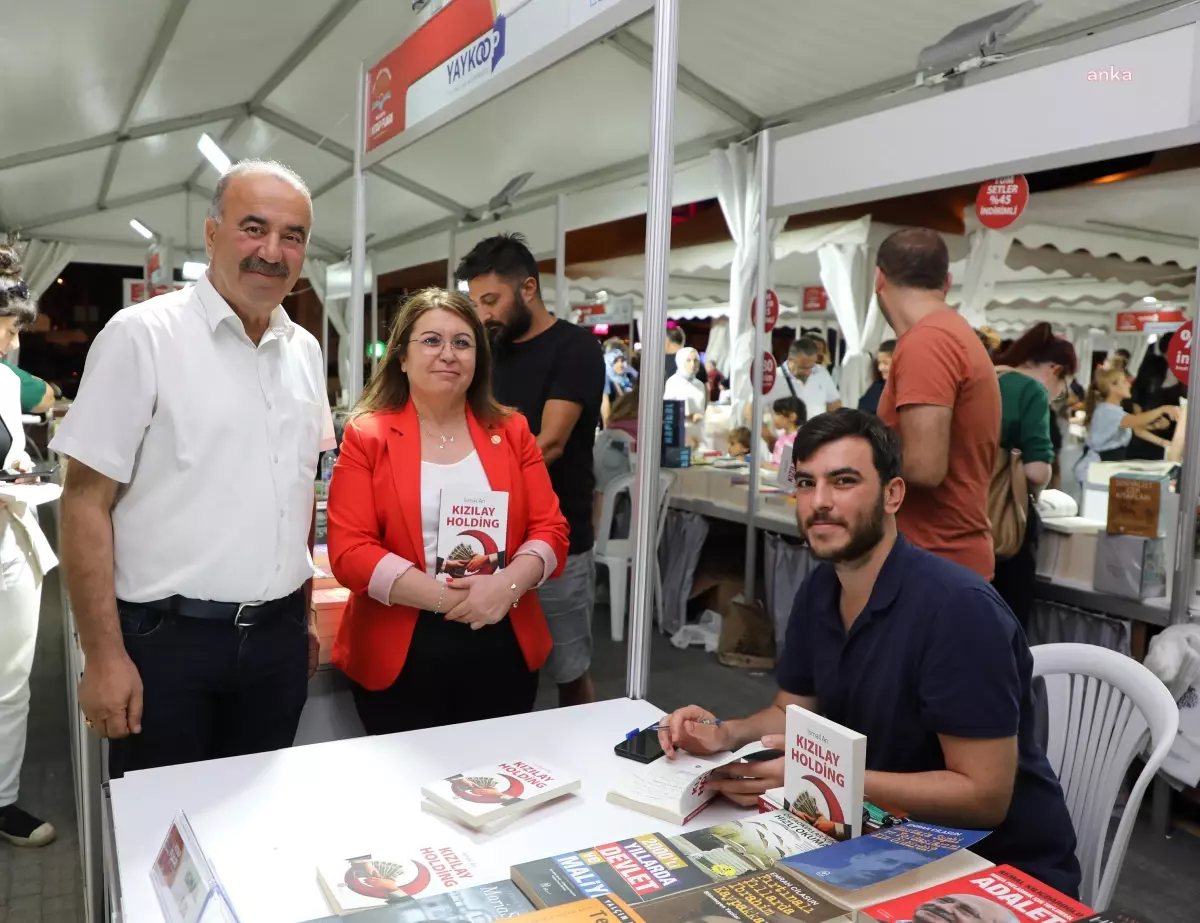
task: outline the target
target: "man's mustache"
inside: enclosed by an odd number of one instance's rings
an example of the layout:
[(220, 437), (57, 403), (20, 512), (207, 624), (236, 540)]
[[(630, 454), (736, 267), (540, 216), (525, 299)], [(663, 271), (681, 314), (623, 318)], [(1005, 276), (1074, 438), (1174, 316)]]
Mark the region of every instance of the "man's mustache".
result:
[(269, 262), (255, 256), (251, 256), (241, 260), (240, 269), (247, 272), (254, 272), (266, 275), (286, 278), (290, 272), (288, 265), (283, 261), (276, 263)]
[(818, 524), (830, 524), (844, 527), (848, 527), (848, 522), (840, 518), (818, 513), (808, 518), (805, 522), (804, 528), (809, 529)]

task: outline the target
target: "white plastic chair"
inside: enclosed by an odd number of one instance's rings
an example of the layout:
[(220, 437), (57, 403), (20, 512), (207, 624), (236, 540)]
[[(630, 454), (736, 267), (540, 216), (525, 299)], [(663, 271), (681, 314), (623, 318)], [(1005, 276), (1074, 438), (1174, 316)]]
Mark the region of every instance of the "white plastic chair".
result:
[[(612, 479), (603, 492), (601, 511), (595, 546), (595, 560), (608, 568), (612, 640), (623, 641), (628, 586), (634, 543), (632, 537), (611, 539), (613, 520), (617, 497), (623, 493), (631, 493), (635, 475), (629, 474)], [(668, 498), (676, 476), (671, 471), (660, 471), (657, 517), (657, 534), (661, 542), (668, 506)], [(656, 608), (662, 606), (662, 591), (657, 552), (655, 552), (650, 563), (653, 568)]]
[[(1101, 912), (1109, 906), (1125, 856), (1130, 836), (1144, 795), (1175, 741), (1179, 720), (1178, 707), (1164, 684), (1141, 664), (1123, 654), (1091, 644), (1057, 643), (1033, 647), (1034, 675), (1045, 678), (1049, 722), (1046, 754), (1061, 783), (1077, 837), (1076, 853), (1082, 870), (1081, 901)], [(1104, 854), (1107, 831), (1120, 789), (1133, 758), (1144, 751), (1148, 739), (1152, 749), (1124, 807), (1107, 859)]]

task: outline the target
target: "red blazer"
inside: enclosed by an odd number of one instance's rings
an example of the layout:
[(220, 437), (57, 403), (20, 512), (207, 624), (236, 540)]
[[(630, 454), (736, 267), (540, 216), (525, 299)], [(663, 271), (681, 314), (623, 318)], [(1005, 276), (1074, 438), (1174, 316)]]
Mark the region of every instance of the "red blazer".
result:
[[(335, 578), (352, 593), (333, 644), (332, 661), (349, 677), (369, 690), (386, 689), (397, 679), (406, 661), (419, 613), (414, 607), (382, 605), (367, 594), (374, 568), (389, 552), (402, 556), (423, 572), (426, 567), (421, 512), (421, 440), (416, 410), (410, 401), (402, 410), (359, 416), (346, 427), (327, 502), (328, 555)], [(558, 560), (555, 577), (562, 573), (569, 547), (569, 531), (543, 459), (524, 417), (516, 413), (494, 423), (482, 423), (467, 409), (469, 431), (492, 490), (509, 492), (507, 547), (510, 555), (529, 539), (547, 542)], [(552, 642), (536, 592), (528, 592), (508, 615), (530, 671), (539, 669), (550, 653)]]

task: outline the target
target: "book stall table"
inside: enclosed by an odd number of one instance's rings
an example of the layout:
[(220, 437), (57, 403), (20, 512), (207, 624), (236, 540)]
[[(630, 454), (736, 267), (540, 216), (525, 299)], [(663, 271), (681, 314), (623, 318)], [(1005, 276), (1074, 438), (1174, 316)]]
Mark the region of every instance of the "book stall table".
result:
[[(243, 923), (299, 923), (332, 913), (319, 885), (316, 870), (319, 862), (419, 842), (439, 833), (467, 844), (476, 864), (511, 864), (647, 831), (680, 829), (606, 801), (607, 792), (637, 765), (613, 754), (613, 748), (632, 728), (653, 725), (664, 713), (645, 701), (622, 700), (387, 736), (330, 742), (269, 753), (135, 772), (110, 783), (112, 830), (106, 831), (115, 847), (116, 875), (108, 882), (110, 907), (119, 907), (125, 923), (160, 923), (162, 918), (148, 874), (175, 814), (185, 811), (201, 845), (219, 875)], [(420, 811), (422, 785), (468, 767), (522, 757), (542, 759), (579, 775), (583, 785), (579, 794), (540, 808), (493, 834), (478, 834)], [(716, 801), (688, 826), (701, 828), (748, 813), (728, 802)]]
[[(626, 778), (638, 765), (614, 755), (613, 748), (631, 729), (655, 724), (663, 712), (645, 701), (621, 700), (373, 738), (358, 738), (267, 753), (135, 772), (110, 783), (111, 812), (105, 812), (107, 852), (115, 858), (107, 886), (111, 919), (132, 923), (158, 923), (163, 919), (149, 874), (168, 830), (182, 811), (242, 923), (300, 923), (333, 914), (318, 882), (317, 865), (379, 850), (429, 845), (441, 840), (460, 845), (477, 867), (493, 874), (487, 880), (505, 879), (510, 866), (651, 832), (672, 834), (746, 817), (752, 810), (718, 799), (683, 828), (608, 802), (607, 792)], [(536, 757), (581, 777), (579, 793), (537, 808), (493, 833), (478, 833), (420, 810), (422, 785), (474, 766), (515, 759)], [(966, 853), (963, 874), (990, 866), (984, 859)]]

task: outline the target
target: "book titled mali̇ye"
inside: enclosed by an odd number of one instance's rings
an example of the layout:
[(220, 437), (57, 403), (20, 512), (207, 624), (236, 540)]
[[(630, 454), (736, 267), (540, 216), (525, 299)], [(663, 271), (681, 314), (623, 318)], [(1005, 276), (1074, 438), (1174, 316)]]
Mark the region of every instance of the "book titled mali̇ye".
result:
[(867, 740), (865, 736), (796, 705), (788, 705), (786, 716), (785, 805), (794, 813), (834, 839), (845, 840), (861, 835)]
[(421, 791), (424, 797), (442, 809), (444, 813), (463, 824), (477, 830), (486, 828), (498, 821), (523, 814), (544, 803), (578, 791), (580, 787), (580, 779), (557, 770), (538, 760), (514, 760), (467, 771), (423, 786)]
[(506, 542), (508, 515), (508, 493), (501, 491), (471, 490), (448, 488), (442, 490), (435, 576), (443, 581), (448, 577), (457, 578), (493, 574), (506, 565)]
[(514, 866), (510, 876), (536, 907), (552, 907), (585, 899), (614, 895), (628, 904), (638, 905), (733, 879), (748, 873), (770, 870), (779, 859), (824, 846), (833, 842), (787, 812), (759, 815), (677, 835), (647, 834)]

